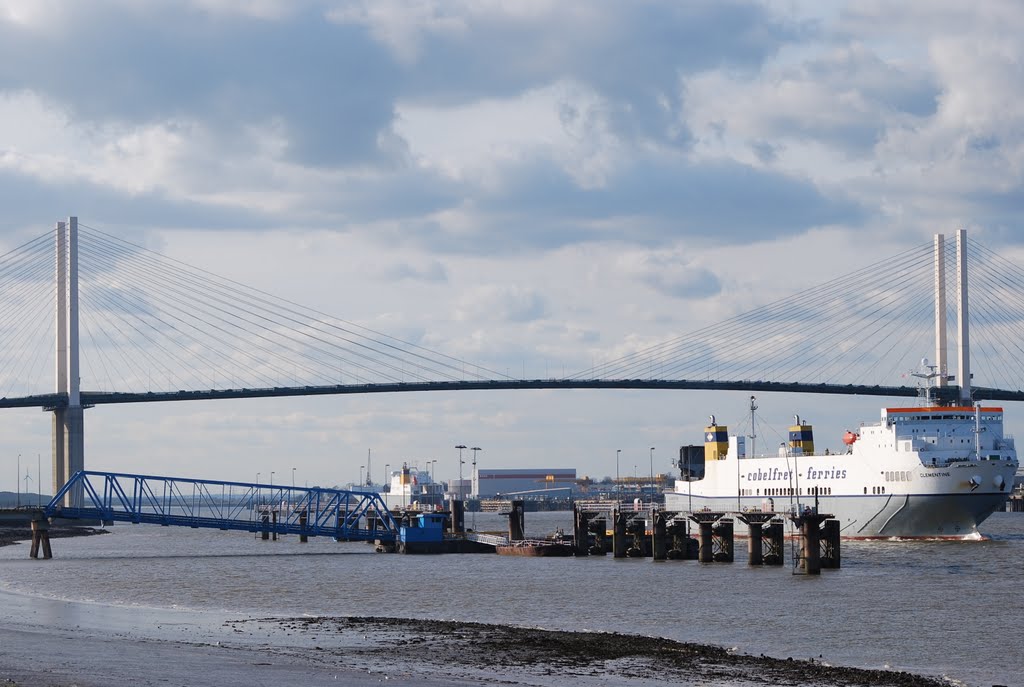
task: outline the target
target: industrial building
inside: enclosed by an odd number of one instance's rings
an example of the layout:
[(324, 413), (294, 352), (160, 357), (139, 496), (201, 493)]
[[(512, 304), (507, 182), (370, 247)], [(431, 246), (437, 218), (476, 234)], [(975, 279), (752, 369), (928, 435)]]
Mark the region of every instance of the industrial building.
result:
[(525, 496), (542, 497), (549, 494), (553, 498), (569, 496), (576, 483), (576, 468), (523, 468), (521, 469), (475, 469), (472, 480), (472, 495), (481, 498), (493, 498), (497, 496)]

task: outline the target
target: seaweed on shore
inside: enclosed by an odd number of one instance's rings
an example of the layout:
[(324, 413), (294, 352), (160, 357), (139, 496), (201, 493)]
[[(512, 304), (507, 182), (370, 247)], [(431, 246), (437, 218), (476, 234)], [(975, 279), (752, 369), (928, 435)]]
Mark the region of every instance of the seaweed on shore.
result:
[[(664, 638), (609, 632), (561, 631), (457, 621), (367, 617), (304, 617), (253, 621), (277, 625), (288, 631), (327, 633), (363, 633), (373, 640), (364, 648), (346, 648), (343, 653), (384, 660), (396, 658), (447, 668), (458, 666), (470, 670), (494, 671), (510, 675), (524, 671), (542, 675), (588, 676), (614, 676), (673, 682), (707, 682), (745, 685), (838, 685), (846, 687), (948, 687), (949, 682), (931, 677), (896, 671), (834, 666), (813, 659), (781, 658), (743, 654), (718, 646), (676, 641)], [(236, 626), (247, 621), (232, 621)]]

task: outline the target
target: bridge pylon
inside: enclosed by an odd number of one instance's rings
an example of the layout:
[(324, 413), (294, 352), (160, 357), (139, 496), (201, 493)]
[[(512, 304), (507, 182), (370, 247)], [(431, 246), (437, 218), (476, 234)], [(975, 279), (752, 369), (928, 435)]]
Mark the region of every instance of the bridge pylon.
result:
[[(55, 377), (56, 393), (63, 395), (69, 400), (67, 406), (52, 409), (52, 459), (53, 493), (58, 493), (72, 475), (84, 469), (84, 409), (81, 403), (80, 388), (79, 353), (78, 235), (78, 217), (70, 217), (67, 223), (57, 221), (55, 231), (55, 326), (56, 336)], [(64, 506), (79, 507), (82, 499), (81, 488), (67, 492)]]

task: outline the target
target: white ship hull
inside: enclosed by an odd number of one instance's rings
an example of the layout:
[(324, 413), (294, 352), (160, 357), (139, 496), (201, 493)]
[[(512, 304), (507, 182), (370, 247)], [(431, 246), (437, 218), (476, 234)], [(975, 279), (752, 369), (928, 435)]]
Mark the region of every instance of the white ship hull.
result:
[(826, 455), (788, 455), (750, 458), (743, 456), (742, 442), (731, 436), (728, 453), (721, 459), (707, 461), (702, 479), (676, 482), (676, 488), (665, 496), (667, 510), (738, 512), (754, 510), (785, 512), (817, 504), (819, 512), (833, 514), (840, 522), (842, 536), (849, 538), (980, 538), (979, 525), (994, 512), (1005, 507), (1018, 466), (1012, 439), (1002, 437), (1002, 409), (985, 409), (975, 418), (974, 409), (943, 408), (939, 409), (886, 409), (880, 424), (864, 427), (849, 453)]

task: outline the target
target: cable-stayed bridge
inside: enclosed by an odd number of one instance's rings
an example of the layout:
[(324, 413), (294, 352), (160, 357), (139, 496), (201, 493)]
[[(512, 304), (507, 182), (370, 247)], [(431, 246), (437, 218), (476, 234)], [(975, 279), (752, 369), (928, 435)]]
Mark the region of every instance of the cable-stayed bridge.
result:
[[(520, 379), (494, 371), (498, 365), (470, 362), (294, 303), (183, 263), (72, 219), (0, 257), (0, 407), (41, 407), (54, 412), (54, 444), (55, 490), (82, 468), (82, 408), (103, 404), (308, 395), (487, 389), (718, 389), (916, 397), (921, 380), (905, 374), (918, 366), (922, 352), (936, 351), (938, 371), (945, 374), (947, 351), (963, 351), (973, 362), (971, 385), (935, 389), (941, 399), (952, 401), (968, 390), (970, 399), (1024, 400), (1024, 270), (979, 243), (967, 240), (927, 243), (714, 324), (556, 378)], [(965, 326), (952, 326), (968, 297), (958, 281), (939, 278), (945, 273), (970, 275), (970, 349)], [(949, 342), (936, 343), (938, 329), (951, 329)]]

